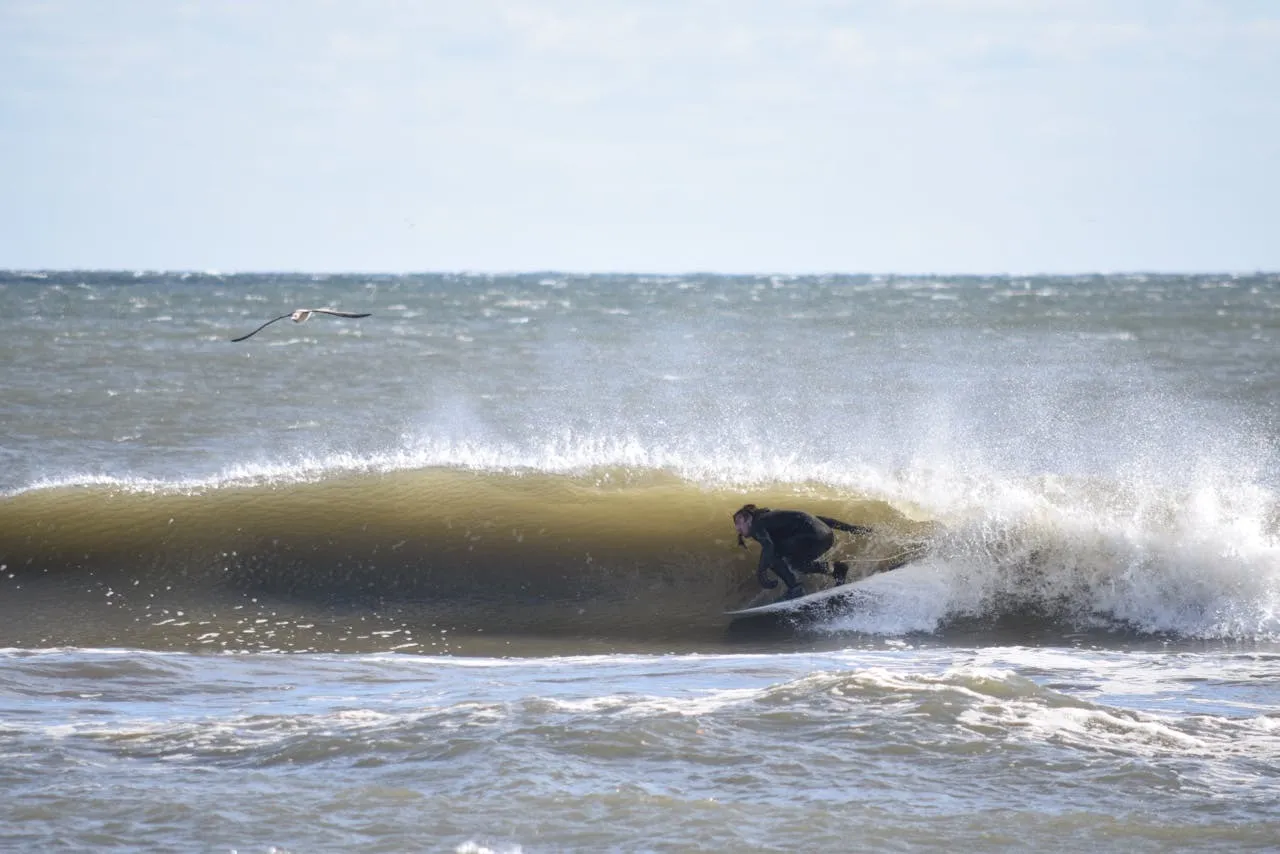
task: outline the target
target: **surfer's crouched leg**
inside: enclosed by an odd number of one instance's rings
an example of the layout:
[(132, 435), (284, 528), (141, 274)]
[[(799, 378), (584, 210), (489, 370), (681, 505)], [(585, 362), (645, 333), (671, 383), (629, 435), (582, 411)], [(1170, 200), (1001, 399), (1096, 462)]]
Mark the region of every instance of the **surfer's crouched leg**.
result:
[(836, 585), (844, 585), (847, 581), (849, 567), (847, 563), (843, 561), (835, 561), (832, 565), (832, 575)]
[(789, 587), (787, 591), (782, 598), (784, 600), (788, 600), (803, 597), (806, 593), (805, 588), (799, 584)]

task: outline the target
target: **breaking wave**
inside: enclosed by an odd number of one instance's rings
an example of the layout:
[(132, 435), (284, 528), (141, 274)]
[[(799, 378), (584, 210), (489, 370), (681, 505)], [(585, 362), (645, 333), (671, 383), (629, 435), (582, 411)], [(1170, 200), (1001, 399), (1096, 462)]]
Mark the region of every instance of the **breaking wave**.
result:
[(808, 629), (886, 635), (939, 632), (955, 626), (1050, 625), (1216, 639), (1276, 638), (1280, 633), (1280, 546), (1276, 546), (1276, 496), (1256, 486), (1177, 488), (1060, 477), (940, 485), (919, 471), (784, 480), (767, 468), (728, 478), (636, 448), (614, 465), (582, 465), (600, 452), (533, 460), (453, 447), (436, 451), (451, 464), (422, 466), (423, 456), (331, 459), (233, 470), (214, 478), (181, 482), (85, 478), (43, 483), (0, 499), (0, 580), (10, 586), (93, 581), (139, 589), (234, 590), (316, 604), (366, 601), (425, 601), (480, 613), (501, 626), (515, 612), (609, 603), (608, 618), (591, 631), (658, 622), (702, 624), (754, 597), (754, 554), (737, 548), (728, 517), (741, 503), (799, 507), (876, 528), (873, 538), (841, 538), (838, 552), (864, 575), (910, 563), (862, 582), (875, 595), (857, 609)]

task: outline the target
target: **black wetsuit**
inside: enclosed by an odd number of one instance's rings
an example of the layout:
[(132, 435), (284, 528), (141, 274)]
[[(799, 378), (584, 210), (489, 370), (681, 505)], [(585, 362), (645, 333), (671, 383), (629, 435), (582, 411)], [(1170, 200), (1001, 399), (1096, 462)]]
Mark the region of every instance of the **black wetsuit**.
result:
[[(757, 570), (757, 578), (762, 587), (771, 588), (777, 584), (768, 578), (768, 571), (772, 570), (788, 587), (788, 596), (800, 595), (803, 591), (796, 576), (796, 572), (808, 574), (828, 574), (828, 566), (819, 560), (834, 544), (833, 528), (863, 534), (872, 532), (870, 528), (846, 523), (800, 511), (776, 510), (764, 510), (753, 515), (749, 536), (759, 542), (762, 548)], [(838, 562), (832, 572), (838, 582), (843, 583), (848, 567)]]

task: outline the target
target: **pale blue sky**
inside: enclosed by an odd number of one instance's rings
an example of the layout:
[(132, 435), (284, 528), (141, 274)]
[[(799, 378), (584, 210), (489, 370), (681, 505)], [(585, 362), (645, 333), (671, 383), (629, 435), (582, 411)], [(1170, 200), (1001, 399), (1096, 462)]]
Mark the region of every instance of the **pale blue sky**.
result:
[(867, 0), (608, 2), (205, 0), (0, 0), (0, 267), (353, 271), (509, 270), (795, 272), (942, 272), (1239, 271), (1280, 269), (1280, 0)]

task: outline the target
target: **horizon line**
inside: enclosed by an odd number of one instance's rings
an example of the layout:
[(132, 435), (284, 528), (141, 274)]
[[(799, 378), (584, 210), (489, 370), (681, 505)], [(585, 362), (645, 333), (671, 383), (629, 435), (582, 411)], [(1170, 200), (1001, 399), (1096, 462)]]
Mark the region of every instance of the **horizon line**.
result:
[(36, 278), (50, 274), (111, 274), (139, 276), (150, 275), (179, 275), (217, 277), (284, 275), (319, 276), (356, 276), (401, 277), (424, 276), (493, 277), (556, 276), (587, 277), (599, 276), (658, 277), (686, 277), (709, 276), (728, 278), (815, 278), (838, 277), (889, 278), (901, 277), (964, 278), (1058, 277), (1063, 278), (1145, 276), (1220, 276), (1243, 277), (1280, 275), (1280, 269), (1174, 269), (1144, 268), (1101, 270), (1052, 271), (843, 271), (833, 270), (800, 272), (774, 271), (723, 271), (711, 269), (667, 270), (583, 270), (548, 268), (401, 270), (276, 268), (224, 270), (216, 269), (145, 267), (0, 267), (0, 275), (12, 275)]

